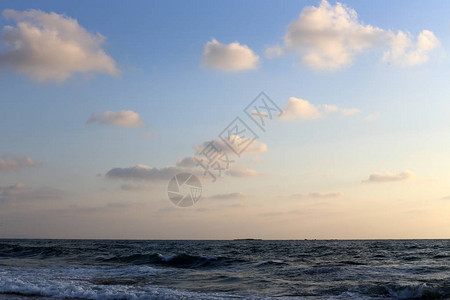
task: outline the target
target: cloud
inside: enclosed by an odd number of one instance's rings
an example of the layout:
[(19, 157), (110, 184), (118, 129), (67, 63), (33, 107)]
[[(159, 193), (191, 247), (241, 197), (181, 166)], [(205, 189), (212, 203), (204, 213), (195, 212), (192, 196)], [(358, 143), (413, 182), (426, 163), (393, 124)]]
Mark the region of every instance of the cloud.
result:
[(20, 169), (23, 168), (30, 167), (38, 165), (37, 164), (32, 158), (20, 155), (4, 155), (3, 158), (5, 159), (0, 159), (0, 171), (15, 171)]
[(340, 114), (346, 116), (350, 116), (356, 114), (360, 112), (360, 110), (355, 108), (342, 108), (338, 107), (335, 105), (329, 105), (325, 104), (320, 106), (321, 110), (322, 110), (322, 114), (330, 114), (335, 113)]
[(63, 194), (61, 190), (46, 187), (35, 189), (30, 188), (22, 183), (19, 183), (14, 185), (2, 187), (0, 185), (0, 203), (7, 203), (19, 201), (45, 200), (57, 199), (61, 198)]
[(379, 173), (371, 174), (368, 179), (363, 181), (363, 183), (375, 183), (388, 182), (392, 182), (408, 180), (414, 177), (415, 175), (413, 172), (406, 170), (402, 172), (397, 174), (389, 172), (383, 173)]
[(255, 54), (252, 50), (245, 45), (242, 45), (237, 42), (231, 43), (227, 45), (219, 42), (215, 39), (210, 40), (212, 41), (206, 43), (203, 49), (203, 62), (206, 67), (222, 71), (233, 72), (256, 69), (259, 64), (259, 56)]
[(422, 64), (428, 61), (429, 52), (435, 49), (440, 43), (431, 31), (423, 30), (419, 35), (415, 44), (411, 35), (400, 31), (396, 34), (391, 31), (364, 24), (359, 20), (356, 11), (338, 2), (334, 5), (329, 4), (326, 0), (322, 0), (318, 7), (310, 6), (303, 9), (298, 18), (289, 24), (284, 40), (284, 46), (278, 45), (266, 48), (266, 57), (271, 58), (279, 56), (290, 51), (294, 51), (300, 55), (303, 63), (312, 69), (333, 71), (341, 69), (351, 65), (359, 54), (370, 50), (385, 49), (382, 61), (389, 62), (402, 66), (412, 66)]
[(399, 31), (397, 34), (390, 33), (391, 39), (389, 43), (391, 48), (385, 52), (382, 59), (385, 62), (391, 63), (403, 67), (408, 67), (426, 63), (429, 59), (429, 53), (433, 50), (438, 47), (440, 43), (434, 33), (428, 30), (424, 30), (418, 35), (416, 43), (410, 34)]
[(248, 196), (244, 193), (240, 192), (233, 192), (235, 193), (217, 194), (209, 196), (206, 196), (203, 198), (207, 199), (226, 200), (236, 199), (240, 199), (245, 197)]
[(26, 75), (35, 80), (42, 81), (50, 80), (59, 82), (67, 79), (75, 73), (97, 72), (111, 75), (115, 75), (119, 73), (114, 60), (106, 54), (102, 47), (105, 37), (99, 34), (92, 34), (78, 24), (77, 20), (53, 12), (49, 13), (37, 10), (30, 10), (22, 12), (9, 9), (3, 11), (4, 19), (16, 21), (16, 26), (5, 26), (3, 30), (2, 41), (5, 46), (0, 55), (0, 67), (10, 67), (15, 71)]
[(152, 134), (152, 133), (148, 131), (144, 132), (142, 132), (141, 135), (143, 138), (147, 138), (153, 135)]
[(95, 113), (88, 119), (87, 123), (95, 123), (109, 125), (113, 125), (122, 127), (131, 128), (141, 127), (146, 124), (140, 119), (140, 115), (134, 111), (128, 110), (122, 110), (118, 112), (106, 111), (100, 115)]
[(152, 188), (147, 184), (141, 184), (131, 183), (128, 183), (121, 185), (120, 189), (126, 191), (142, 191), (149, 190)]
[(283, 113), (280, 118), (285, 120), (300, 119), (319, 119), (331, 114), (339, 114), (344, 116), (348, 116), (353, 115), (360, 112), (360, 110), (355, 108), (341, 108), (335, 105), (330, 105), (326, 104), (317, 106), (311, 103), (306, 100), (294, 97), (290, 97), (288, 100)]
[(273, 58), (275, 58), (283, 55), (284, 53), (285, 55), (285, 50), (282, 46), (278, 45), (274, 45), (276, 46), (272, 46), (265, 49), (265, 56), (270, 59)]
[[(199, 145), (194, 146), (199, 154), (213, 141), (214, 145), (223, 151), (228, 154), (234, 154), (233, 150), (220, 138), (215, 139), (210, 141), (206, 141)], [(242, 153), (242, 155), (255, 154), (268, 152), (268, 148), (266, 144), (255, 139)], [(230, 135), (230, 140), (233, 140), (235, 144), (245, 143), (245, 140), (241, 137), (237, 135)]]
[[(192, 167), (180, 167), (184, 163), (180, 163), (176, 166), (172, 166), (160, 168), (155, 168), (143, 164), (139, 164), (135, 166), (126, 168), (113, 168), (106, 173), (105, 177), (111, 179), (143, 181), (159, 181), (168, 180), (177, 174), (185, 172), (200, 176), (204, 176), (204, 170), (196, 165)], [(242, 178), (249, 177), (256, 177), (261, 175), (257, 171), (238, 165), (230, 165), (229, 169), (221, 173), (224, 175), (228, 175), (234, 177), (238, 177)], [(216, 171), (211, 169), (213, 173), (217, 176)], [(130, 189), (134, 188), (131, 186), (126, 186)], [(186, 159), (183, 159), (178, 161), (181, 162)]]
[(291, 195), (291, 198), (299, 199), (304, 198), (316, 198), (320, 199), (327, 198), (337, 198), (342, 197), (345, 195), (343, 193), (339, 192), (333, 192), (329, 193), (321, 192), (311, 192), (313, 193), (305, 194), (295, 194)]
[(112, 179), (133, 180), (168, 180), (178, 173), (188, 171), (184, 168), (174, 167), (154, 168), (143, 164), (139, 164), (133, 167), (123, 168), (114, 168), (108, 171), (105, 176)]
[(450, 196), (447, 196), (445, 197), (440, 198), (443, 200), (450, 200)]
[(230, 176), (243, 178), (252, 177), (258, 177), (262, 175), (255, 170), (251, 169), (241, 166), (233, 165), (229, 170), (225, 171), (225, 174)]
[(338, 198), (343, 196), (343, 193), (339, 192), (328, 193), (320, 192), (312, 192), (314, 193), (310, 193), (308, 196), (312, 198)]
[[(205, 171), (198, 162), (203, 160), (206, 163), (207, 158), (200, 153), (209, 145), (211, 141), (207, 141), (199, 145), (194, 145), (198, 152), (195, 155), (182, 158), (176, 161), (175, 166), (171, 166), (159, 168), (155, 168), (144, 164), (139, 164), (133, 167), (121, 168), (113, 168), (106, 173), (105, 177), (112, 179), (131, 180), (158, 181), (161, 180), (168, 180), (179, 173), (185, 172), (200, 176), (204, 175), (209, 177), (210, 175), (204, 173)], [(250, 169), (242, 165), (237, 165), (231, 156), (228, 158), (228, 166), (226, 162), (227, 160), (224, 156), (217, 164), (211, 164), (209, 169), (217, 178), (219, 174), (218, 165), (223, 168), (220, 172), (222, 176), (227, 175), (233, 177), (245, 178), (248, 177), (257, 177), (261, 175), (256, 170)], [(268, 151), (266, 144), (255, 140), (243, 153), (250, 154), (263, 153)], [(223, 153), (235, 155), (232, 151), (220, 138), (213, 140), (217, 148), (222, 149)], [(235, 136), (235, 142), (239, 143), (240, 136)]]
[(189, 156), (191, 157), (186, 157), (182, 159), (179, 159), (176, 164), (177, 167), (193, 168), (194, 167), (197, 165), (197, 160), (196, 162), (195, 156)]
[(373, 113), (369, 114), (363, 119), (367, 122), (372, 122), (378, 119), (379, 115), (379, 113)]

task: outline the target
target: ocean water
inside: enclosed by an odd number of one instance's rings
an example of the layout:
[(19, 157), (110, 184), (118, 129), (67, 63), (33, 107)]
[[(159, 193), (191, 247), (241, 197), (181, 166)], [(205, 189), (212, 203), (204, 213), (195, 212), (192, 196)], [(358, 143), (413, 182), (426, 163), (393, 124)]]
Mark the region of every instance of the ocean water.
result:
[(119, 241), (97, 240), (0, 240), (0, 299), (205, 299), (450, 299), (450, 240), (421, 240), (319, 241), (267, 241), (251, 240), (229, 241)]

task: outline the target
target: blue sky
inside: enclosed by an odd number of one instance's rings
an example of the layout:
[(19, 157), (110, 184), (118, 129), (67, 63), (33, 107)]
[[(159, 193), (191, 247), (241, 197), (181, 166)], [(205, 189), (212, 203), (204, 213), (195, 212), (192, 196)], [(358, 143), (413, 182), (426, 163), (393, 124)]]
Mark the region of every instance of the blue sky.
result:
[[(448, 221), (440, 215), (450, 210), (448, 189), (450, 159), (446, 153), (449, 147), (448, 62), (450, 4), (441, 1), (343, 1), (346, 14), (357, 13), (357, 20), (350, 20), (351, 29), (360, 30), (363, 37), (351, 37), (352, 31), (330, 27), (332, 44), (338, 34), (345, 41), (342, 52), (335, 53), (336, 46), (315, 40), (320, 35), (312, 30), (320, 22), (336, 21), (298, 17), (312, 6), (328, 12), (337, 12), (340, 4), (331, 0), (327, 7), (318, 1), (138, 1), (126, 4), (120, 1), (96, 1), (84, 6), (72, 1), (2, 1), (0, 11), (15, 9), (18, 18), (0, 18), (4, 41), (0, 44), (0, 89), (1, 89), (0, 160), (4, 165), (18, 163), (20, 166), (0, 168), (1, 237), (232, 238), (248, 235), (265, 238), (385, 238), (420, 237), (448, 237)], [(140, 164), (160, 169), (174, 165), (180, 159), (195, 154), (195, 145), (211, 140), (263, 90), (281, 107), (287, 108), (288, 98), (296, 105), (289, 120), (275, 120), (259, 140), (269, 150), (251, 154), (236, 162), (243, 168), (253, 169), (259, 176), (226, 176), (214, 184), (204, 180), (204, 199), (191, 208), (181, 210), (173, 206), (166, 194), (167, 180), (151, 180), (134, 176), (131, 180), (113, 179), (106, 174), (114, 168), (128, 169)], [(86, 54), (98, 55), (97, 59), (81, 62), (85, 71), (76, 71), (77, 66), (63, 63), (68, 54), (55, 48), (55, 63), (50, 56), (45, 61), (31, 55), (33, 51), (46, 51), (42, 37), (54, 30), (67, 39), (73, 38), (61, 30), (69, 18), (76, 21), (79, 30), (86, 30), (90, 39), (78, 31), (79, 39), (73, 39)], [(33, 39), (39, 49), (25, 49), (30, 58), (13, 51), (6, 41), (7, 25), (18, 30), (25, 11), (40, 11), (25, 21), (43, 31), (40, 38)], [(59, 62), (71, 74), (66, 79), (57, 74), (43, 80), (32, 76), (32, 71), (20, 72), (21, 60), (36, 63), (39, 77)], [(106, 118), (104, 112), (133, 111), (145, 126), (124, 126)], [(390, 44), (401, 40), (396, 35), (400, 31), (408, 35), (411, 44), (405, 53), (383, 59), (385, 53), (395, 49)], [(432, 34), (425, 51), (415, 44), (424, 29)], [(205, 52), (208, 42), (217, 39), (216, 49), (222, 51), (208, 61)], [(329, 59), (325, 65), (303, 61), (308, 54)], [(83, 222), (90, 233), (79, 232), (74, 225), (62, 226), (65, 217), (75, 224)], [(327, 104), (340, 109), (357, 109), (357, 113), (327, 112), (322, 105)], [(47, 18), (53, 11), (58, 18), (56, 24), (44, 20), (43, 24), (35, 25), (39, 17)], [(235, 219), (235, 224), (247, 229), (236, 235), (232, 226), (226, 230), (227, 221)], [(276, 45), (283, 49), (279, 57), (269, 57), (267, 50)], [(58, 196), (47, 197), (37, 194), (43, 188), (55, 190)], [(229, 204), (207, 199), (230, 193)], [(321, 109), (321, 117), (314, 117), (301, 109)], [(365, 184), (372, 174), (384, 176), (380, 182)], [(392, 225), (402, 220), (402, 230), (387, 229), (383, 223)], [(19, 196), (10, 196), (18, 183), (25, 185)], [(121, 189), (122, 184), (132, 183), (140, 187), (133, 191)], [(32, 158), (33, 164), (20, 165), (18, 156)], [(187, 228), (185, 232), (180, 232), (165, 223), (171, 222)], [(237, 43), (237, 56), (228, 56), (232, 43)], [(366, 219), (352, 219), (355, 214), (363, 216), (374, 210), (377, 212)], [(116, 210), (111, 211), (112, 204), (122, 203), (120, 219)], [(33, 38), (29, 36), (19, 36), (22, 47)], [(213, 218), (218, 224), (207, 229), (204, 225)], [(360, 230), (347, 230), (348, 224), (359, 224)], [(293, 43), (286, 42), (285, 37), (292, 29)], [(287, 27), (298, 19), (299, 35), (294, 27)], [(235, 65), (234, 70), (223, 70), (224, 65)], [(407, 54), (418, 50), (416, 57), (406, 58)], [(306, 213), (301, 230), (298, 219)], [(101, 117), (90, 123), (87, 122), (95, 114)], [(338, 62), (350, 52), (349, 61)], [(412, 219), (410, 209), (419, 212)], [(383, 214), (386, 209), (393, 210), (389, 216)], [(97, 45), (95, 39), (106, 38)]]

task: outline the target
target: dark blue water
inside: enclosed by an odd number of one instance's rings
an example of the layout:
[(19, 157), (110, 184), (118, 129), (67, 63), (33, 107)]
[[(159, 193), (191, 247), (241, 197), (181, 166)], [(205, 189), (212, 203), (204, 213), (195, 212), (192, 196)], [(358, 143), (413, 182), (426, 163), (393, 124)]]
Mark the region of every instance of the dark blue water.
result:
[(0, 240), (0, 299), (59, 299), (63, 298), (76, 299), (260, 299), (264, 298), (311, 299), (450, 299), (450, 240), (384, 240), (362, 241), (117, 241), (91, 240)]

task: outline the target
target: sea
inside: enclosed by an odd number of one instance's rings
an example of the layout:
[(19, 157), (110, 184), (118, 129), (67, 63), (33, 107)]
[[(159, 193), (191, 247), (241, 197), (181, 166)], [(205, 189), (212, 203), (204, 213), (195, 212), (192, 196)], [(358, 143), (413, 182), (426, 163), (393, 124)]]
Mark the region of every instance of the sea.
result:
[(0, 299), (173, 299), (450, 299), (450, 240), (224, 240), (26, 240), (8, 239), (0, 241)]

